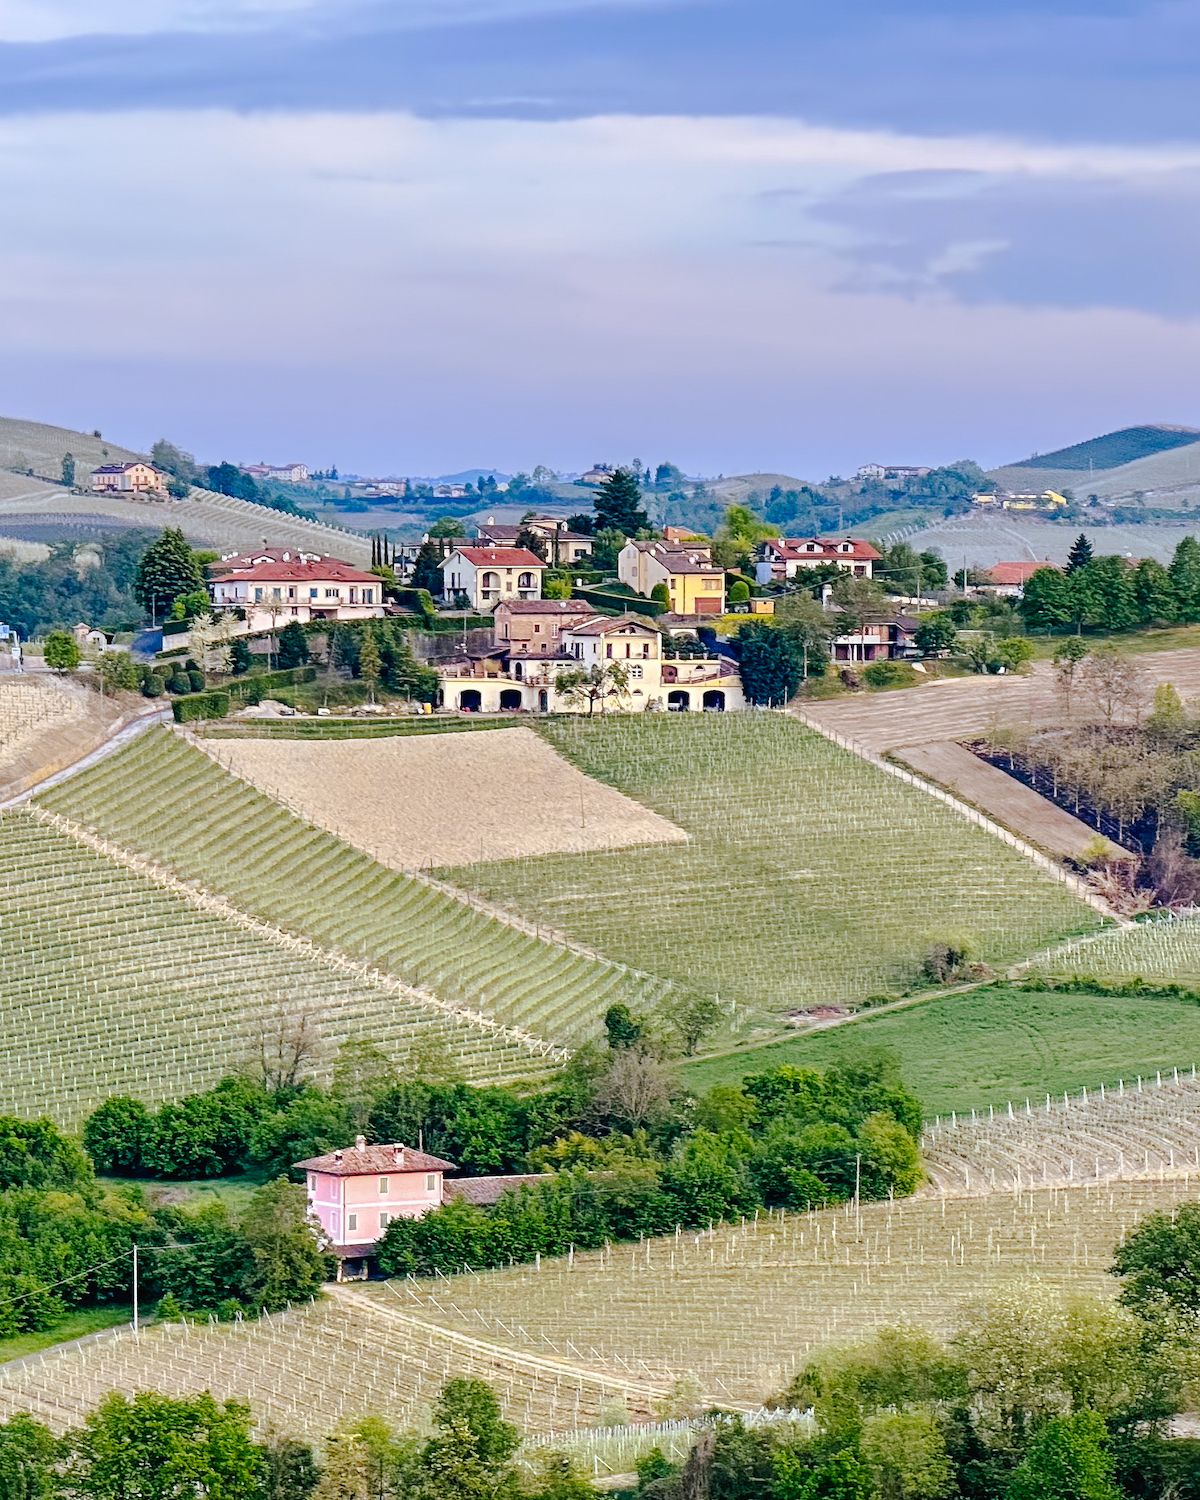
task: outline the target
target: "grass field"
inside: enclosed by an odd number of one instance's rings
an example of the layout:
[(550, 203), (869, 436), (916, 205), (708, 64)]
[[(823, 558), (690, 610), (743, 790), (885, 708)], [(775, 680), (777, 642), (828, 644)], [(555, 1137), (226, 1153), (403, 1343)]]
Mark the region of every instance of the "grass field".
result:
[(571, 1042), (596, 1033), (607, 1005), (622, 999), (639, 1009), (656, 1004), (669, 986), (631, 972), (620, 959), (611, 962), (580, 953), (490, 915), (410, 875), (388, 869), (332, 835), (310, 825), (222, 769), (207, 756), (168, 730), (151, 730), (120, 752), (44, 795), (44, 804), (233, 901), (240, 909), (380, 968), (407, 984), (429, 989), (444, 1001), (485, 1013), (504, 1025), (524, 1027), (553, 1041)]
[(397, 1059), (434, 1060), (479, 1081), (537, 1075), (549, 1065), (539, 1052), (518, 1039), (443, 1008), (419, 994), (371, 977), (281, 935), (277, 938), (206, 906), (202, 897), (166, 887), (20, 811), (0, 817), (0, 882), (6, 893), (0, 936), (0, 1113), (48, 1114), (69, 1126), (111, 1093), (129, 1093), (154, 1103), (214, 1084), (222, 1074), (251, 1064), (280, 1031), (306, 1018), (318, 1073), (327, 1077), (335, 1048), (346, 1040), (372, 1040)]
[(751, 1051), (733, 1053), (688, 1065), (684, 1077), (694, 1089), (736, 1081), (749, 1073), (785, 1063), (824, 1067), (876, 1047), (886, 1047), (898, 1058), (906, 1083), (919, 1095), (928, 1116), (998, 1106), (1010, 1100), (1093, 1087), (1127, 1077), (1200, 1062), (1200, 1007), (1177, 1001), (1116, 999), (1081, 994), (1039, 993), (990, 988), (942, 997)]
[(18, 1335), (0, 1341), (0, 1365), (49, 1349), (61, 1344), (128, 1323), (131, 1317), (131, 1307), (110, 1306), (73, 1311), (51, 1329)]
[(817, 1002), (854, 1000), (913, 984), (928, 946), (949, 932), (969, 935), (988, 962), (1005, 963), (1098, 923), (1094, 912), (1029, 861), (951, 810), (781, 715), (639, 715), (601, 721), (551, 721), (543, 732), (583, 769), (655, 809), (692, 835), (688, 845), (472, 865), (447, 872), (447, 878), (639, 968), (777, 1014)]

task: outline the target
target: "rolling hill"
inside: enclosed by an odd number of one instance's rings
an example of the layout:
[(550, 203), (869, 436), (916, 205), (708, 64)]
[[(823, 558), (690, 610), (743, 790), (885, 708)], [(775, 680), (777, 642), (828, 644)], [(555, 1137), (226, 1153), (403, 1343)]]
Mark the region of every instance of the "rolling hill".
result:
[(1013, 464), (1008, 468), (1062, 471), (1093, 471), (1113, 469), (1162, 452), (1200, 442), (1200, 429), (1172, 426), (1164, 424), (1149, 424), (1121, 429), (1044, 454), (1039, 454)]
[(145, 456), (96, 434), (87, 434), (54, 425), (14, 418), (0, 417), (0, 469), (32, 469), (36, 475), (59, 479), (63, 456), (69, 452), (74, 456), (79, 472), (93, 469), (103, 463), (128, 461)]
[(1153, 507), (1171, 509), (1200, 501), (1200, 429), (1151, 424), (1123, 429), (1049, 453), (1039, 455), (990, 471), (989, 477), (1003, 488), (1018, 492), (1034, 489), (1073, 490), (1079, 496), (1095, 495), (1106, 501), (1134, 501), (1140, 498)]

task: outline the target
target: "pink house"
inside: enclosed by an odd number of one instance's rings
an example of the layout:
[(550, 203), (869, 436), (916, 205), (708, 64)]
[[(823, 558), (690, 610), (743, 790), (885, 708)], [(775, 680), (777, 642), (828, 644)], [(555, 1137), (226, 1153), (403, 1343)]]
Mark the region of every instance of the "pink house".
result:
[(352, 1147), (295, 1164), (305, 1172), (309, 1212), (319, 1223), (339, 1261), (364, 1258), (372, 1253), (394, 1217), (419, 1217), (443, 1204), (443, 1173), (455, 1170), (452, 1163), (400, 1144), (369, 1146), (360, 1134)]

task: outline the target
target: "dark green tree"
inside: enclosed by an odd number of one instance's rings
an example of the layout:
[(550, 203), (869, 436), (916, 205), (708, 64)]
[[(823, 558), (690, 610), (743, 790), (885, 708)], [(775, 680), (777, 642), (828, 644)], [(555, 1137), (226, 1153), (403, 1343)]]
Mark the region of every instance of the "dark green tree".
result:
[(261, 1446), (263, 1461), (262, 1500), (309, 1500), (321, 1477), (311, 1449), (307, 1444), (288, 1437), (270, 1436)]
[(277, 659), (280, 668), (289, 669), (303, 665), (308, 661), (309, 649), (306, 634), (302, 625), (294, 620), (288, 622), (279, 633)]
[(153, 1118), (142, 1101), (129, 1096), (113, 1096), (106, 1100), (86, 1121), (83, 1133), (83, 1143), (98, 1172), (111, 1175), (133, 1175), (145, 1170), (149, 1146), (154, 1130)]
[(1008, 1500), (1120, 1500), (1121, 1492), (1114, 1480), (1114, 1462), (1109, 1450), (1105, 1423), (1096, 1412), (1081, 1409), (1065, 1416), (1051, 1418), (1035, 1434), (1022, 1461), (1013, 1474), (1007, 1490)]
[(422, 543), (415, 560), (411, 583), (414, 588), (424, 589), (436, 598), (441, 595), (443, 587), (443, 574), (441, 568), (442, 554), (433, 542), (427, 541)]
[(229, 652), (230, 671), (235, 675), (241, 675), (247, 672), (252, 664), (252, 656), (248, 641), (243, 637), (237, 637), (231, 642)]
[(139, 561), (133, 583), (134, 596), (155, 620), (175, 598), (206, 588), (203, 570), (195, 554), (178, 528), (169, 528), (144, 551)]
[(649, 518), (642, 504), (642, 493), (635, 473), (629, 467), (618, 467), (604, 484), (598, 488), (594, 502), (596, 533), (615, 529), (627, 537), (636, 537), (639, 531), (649, 529)]
[(1200, 541), (1190, 535), (1183, 538), (1177, 545), (1168, 570), (1171, 578), (1180, 619), (1188, 624), (1200, 621)]
[(617, 1050), (636, 1045), (642, 1038), (645, 1028), (645, 1022), (634, 1015), (626, 1003), (618, 1002), (608, 1008), (604, 1017), (605, 1029), (610, 1050)]
[(433, 1412), (435, 1435), (425, 1444), (420, 1461), (423, 1500), (491, 1500), (519, 1494), (519, 1485), (512, 1462), (521, 1441), (517, 1429), (503, 1420), (497, 1396), (485, 1382), (473, 1379), (453, 1379), (444, 1386)]
[(57, 1470), (60, 1445), (48, 1429), (27, 1415), (19, 1414), (0, 1424), (0, 1495), (6, 1500), (55, 1500), (60, 1493)]
[(1178, 604), (1171, 575), (1165, 567), (1154, 559), (1144, 558), (1133, 568), (1132, 585), (1138, 621), (1141, 625), (1165, 625), (1173, 622), (1178, 616)]
[(294, 1302), (304, 1302), (318, 1294), (329, 1273), (327, 1264), (308, 1222), (305, 1189), (281, 1177), (257, 1190), (239, 1223), (254, 1260), (247, 1287), (254, 1307), (277, 1311)]
[(62, 483), (68, 487), (74, 487), (76, 476), (76, 466), (74, 456), (68, 452), (63, 455), (61, 466)]
[(1076, 538), (1069, 549), (1066, 571), (1069, 575), (1093, 560), (1093, 547), (1086, 534), (1080, 533)]
[(763, 622), (751, 621), (738, 626), (735, 641), (739, 652), (742, 683), (747, 700), (757, 706), (782, 707), (794, 697), (800, 685), (802, 670), (801, 650), (785, 632)]
[(81, 659), (80, 647), (74, 636), (66, 630), (56, 630), (50, 632), (45, 641), (43, 649), (43, 658), (46, 666), (52, 670), (61, 672), (72, 671), (79, 666)]
[(1200, 1202), (1181, 1205), (1173, 1214), (1153, 1213), (1146, 1217), (1118, 1248), (1111, 1270), (1121, 1281), (1120, 1301), (1144, 1320), (1153, 1321), (1165, 1317), (1193, 1328), (1200, 1320)]
[(944, 650), (952, 650), (957, 640), (957, 629), (951, 616), (945, 611), (936, 611), (923, 620), (916, 630), (914, 638), (916, 646), (925, 654), (936, 654)]
[(1074, 619), (1068, 578), (1059, 570), (1048, 566), (1035, 571), (1025, 583), (1019, 608), (1028, 629), (1038, 631), (1053, 632), (1067, 629)]

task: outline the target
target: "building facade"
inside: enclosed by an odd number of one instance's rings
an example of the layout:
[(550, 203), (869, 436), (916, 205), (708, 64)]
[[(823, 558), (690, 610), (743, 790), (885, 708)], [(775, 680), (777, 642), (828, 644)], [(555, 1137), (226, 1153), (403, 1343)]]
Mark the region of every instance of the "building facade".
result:
[(564, 631), (597, 615), (595, 609), (584, 600), (501, 601), (493, 611), (495, 647), (509, 652), (513, 657), (541, 658), (562, 655), (562, 636)]
[(477, 526), (478, 541), (486, 546), (508, 547), (515, 546), (522, 532), (532, 533), (546, 542), (546, 560), (550, 566), (571, 567), (591, 557), (593, 540), (590, 536), (571, 531), (564, 519), (537, 515), (520, 524), (496, 523), (492, 518)]
[(139, 460), (132, 462), (100, 465), (91, 475), (90, 487), (93, 493), (137, 493), (166, 492), (167, 476), (148, 463)]
[(669, 609), (674, 614), (684, 616), (723, 614), (725, 609), (725, 571), (712, 561), (708, 544), (628, 541), (618, 556), (618, 577), (621, 582), (643, 597), (651, 598), (656, 585), (665, 583), (669, 597)]
[(755, 567), (756, 581), (763, 584), (793, 579), (799, 572), (831, 564), (858, 577), (871, 579), (875, 563), (881, 560), (881, 554), (871, 543), (861, 539), (849, 538), (837, 539), (810, 537), (769, 539), (761, 543)]
[(466, 596), (472, 609), (479, 613), (491, 612), (502, 600), (540, 600), (546, 564), (534, 553), (523, 548), (456, 545), (442, 562), (443, 596), (449, 600), (460, 594)]
[(355, 621), (384, 615), (383, 581), (342, 561), (318, 554), (266, 548), (260, 555), (228, 557), (215, 566), (209, 585), (214, 611), (243, 610), (249, 634), (269, 630), (292, 621), (303, 623), (315, 620)]

